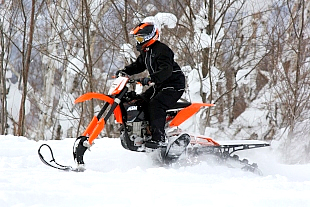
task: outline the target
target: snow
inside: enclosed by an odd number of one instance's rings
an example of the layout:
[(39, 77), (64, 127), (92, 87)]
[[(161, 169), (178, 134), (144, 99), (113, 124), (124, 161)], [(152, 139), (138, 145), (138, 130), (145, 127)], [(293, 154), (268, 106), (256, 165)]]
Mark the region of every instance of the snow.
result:
[(245, 84), (245, 85), (250, 83), (250, 78), (246, 75), (250, 74), (251, 70), (252, 69), (241, 69), (243, 70), (239, 70), (237, 71), (236, 80), (237, 80), (239, 84)]
[(128, 59), (135, 58), (136, 58), (136, 56), (134, 52), (133, 51), (133, 46), (130, 44), (123, 44), (121, 47), (120, 53), (126, 58)]
[[(17, 82), (16, 84), (11, 83), (8, 91), (7, 100), (7, 109), (10, 113), (12, 117), (15, 121), (18, 121), (19, 115), (20, 105), (22, 97), (21, 91), (19, 90)], [(30, 111), (31, 104), (29, 100), (27, 99), (26, 98), (25, 107), (25, 115), (27, 115)], [(10, 73), (9, 73), (7, 74), (12, 74)]]
[(150, 16), (145, 18), (142, 22), (152, 22), (157, 25), (157, 27), (161, 28), (162, 27), (167, 26), (169, 28), (175, 28), (176, 26), (177, 21), (177, 17), (174, 15), (170, 13), (158, 13), (154, 16)]
[(41, 144), (46, 143), (52, 147), (56, 161), (61, 164), (74, 166), (72, 155), (72, 147), (74, 139), (55, 140), (34, 142), (23, 137), (7, 136), (1, 135), (0, 140), (1, 144), (0, 149), (0, 206), (4, 207), (45, 206), (84, 206), (177, 206), (279, 206), (283, 207), (296, 206), (303, 207), (310, 206), (310, 180), (309, 176), (310, 165), (284, 165), (277, 162), (270, 148), (262, 148), (241, 152), (237, 155), (249, 157), (250, 162), (257, 162), (264, 175), (260, 176), (237, 169), (228, 168), (224, 166), (210, 165), (203, 161), (196, 165), (181, 167), (173, 166), (169, 168), (159, 167), (155, 165), (147, 154), (128, 151), (122, 148), (119, 140), (106, 138), (95, 140), (96, 144), (92, 147), (91, 152), (87, 151), (84, 158), (87, 170), (82, 173), (60, 171), (46, 166), (39, 159), (37, 151)]
[(247, 0), (249, 1), (245, 1), (244, 9), (247, 11), (251, 12), (260, 11), (266, 10), (268, 7), (268, 6), (272, 5), (273, 1), (267, 0)]
[(200, 49), (211, 47), (211, 42), (212, 42), (211, 38), (208, 34), (201, 32), (202, 33), (195, 32), (195, 36), (194, 39), (195, 45), (197, 49), (198, 50), (202, 50)]

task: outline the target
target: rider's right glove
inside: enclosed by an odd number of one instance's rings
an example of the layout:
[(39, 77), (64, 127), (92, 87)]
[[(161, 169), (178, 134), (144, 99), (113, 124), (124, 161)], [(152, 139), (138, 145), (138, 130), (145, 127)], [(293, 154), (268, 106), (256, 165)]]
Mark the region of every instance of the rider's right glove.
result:
[(143, 86), (146, 86), (150, 84), (151, 83), (151, 79), (147, 77), (143, 78), (141, 78), (140, 81)]

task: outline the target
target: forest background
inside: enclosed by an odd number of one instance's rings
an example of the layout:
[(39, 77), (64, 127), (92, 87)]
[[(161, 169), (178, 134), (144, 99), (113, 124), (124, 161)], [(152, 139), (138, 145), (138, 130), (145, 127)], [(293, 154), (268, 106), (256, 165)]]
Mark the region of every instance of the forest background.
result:
[[(285, 163), (307, 163), (310, 159), (310, 72), (309, 68), (310, 54), (309, 50), (310, 32), (310, 2), (305, 0), (177, 0), (170, 1), (160, 0), (56, 0), (0, 0), (0, 134), (10, 134), (27, 137), (34, 140), (45, 140), (77, 137), (85, 128), (93, 116), (102, 106), (101, 102), (94, 100), (81, 104), (74, 105), (74, 100), (85, 92), (106, 93), (114, 73), (134, 60), (138, 53), (134, 48), (135, 43), (128, 33), (135, 25), (143, 21), (154, 21), (161, 30), (160, 40), (170, 46), (175, 53), (175, 59), (181, 67), (187, 78), (187, 87), (183, 99), (188, 101), (216, 103), (215, 107), (204, 109), (191, 121), (191, 128), (194, 132), (211, 136), (215, 139), (252, 139), (269, 141), (279, 153)], [(101, 136), (118, 137), (117, 127), (111, 119)]]

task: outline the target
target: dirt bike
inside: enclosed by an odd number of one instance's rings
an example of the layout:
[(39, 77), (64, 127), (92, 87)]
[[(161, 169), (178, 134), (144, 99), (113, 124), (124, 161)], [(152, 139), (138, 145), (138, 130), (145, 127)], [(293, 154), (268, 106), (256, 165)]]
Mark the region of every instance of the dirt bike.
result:
[[(99, 135), (104, 128), (106, 123), (113, 113), (115, 120), (120, 126), (120, 141), (122, 146), (128, 150), (147, 153), (148, 149), (145, 144), (150, 138), (149, 121), (145, 119), (143, 107), (136, 102), (131, 102), (137, 98), (137, 96), (132, 86), (138, 83), (138, 80), (131, 79), (126, 76), (119, 76), (113, 82), (107, 95), (98, 93), (86, 93), (75, 100), (75, 103), (80, 103), (92, 99), (98, 99), (104, 101), (105, 103), (97, 115), (94, 116), (82, 135), (76, 139), (73, 148), (73, 157), (79, 167), (75, 168), (68, 166), (64, 166), (57, 163), (52, 155), (55, 166), (45, 160), (40, 152), (41, 146), (38, 151), (41, 159), (45, 164), (59, 169), (66, 170), (82, 171), (85, 169), (83, 159), (85, 151), (91, 147), (94, 141)], [(240, 165), (242, 169), (262, 174), (256, 164), (249, 164), (247, 160), (239, 160), (238, 155), (231, 155), (236, 151), (269, 146), (268, 143), (258, 141), (250, 142), (221, 144), (210, 138), (200, 135), (197, 136), (182, 132), (179, 127), (184, 122), (199, 111), (203, 107), (211, 107), (215, 104), (203, 103), (178, 102), (166, 112), (166, 135), (167, 139), (166, 144), (159, 153), (164, 164), (169, 164), (177, 162), (178, 158), (186, 151), (190, 158), (205, 155), (210, 155), (215, 156), (219, 163), (228, 163), (232, 161)]]

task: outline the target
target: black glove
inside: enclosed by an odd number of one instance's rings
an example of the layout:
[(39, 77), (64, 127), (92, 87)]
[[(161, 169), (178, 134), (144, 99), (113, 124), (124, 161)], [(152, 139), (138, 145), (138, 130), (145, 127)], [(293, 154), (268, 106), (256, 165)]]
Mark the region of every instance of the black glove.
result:
[(122, 75), (126, 75), (126, 71), (125, 73), (124, 69), (120, 69), (122, 70), (118, 70), (115, 74), (116, 78), (117, 77), (121, 74)]
[(149, 84), (151, 81), (151, 79), (147, 77), (143, 78), (141, 78), (140, 81), (143, 86), (149, 85)]

